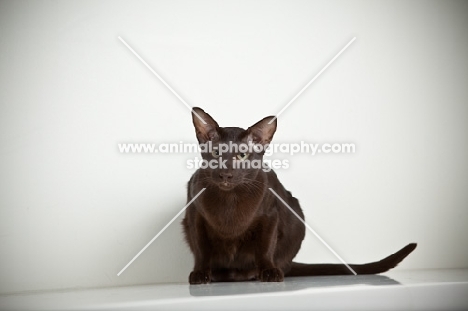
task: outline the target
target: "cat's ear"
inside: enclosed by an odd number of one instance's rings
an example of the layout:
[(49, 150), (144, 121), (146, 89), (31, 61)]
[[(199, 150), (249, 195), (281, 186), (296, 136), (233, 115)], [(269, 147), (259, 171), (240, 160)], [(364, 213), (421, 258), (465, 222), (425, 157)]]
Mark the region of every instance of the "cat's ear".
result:
[(196, 131), (196, 135), (199, 143), (205, 143), (208, 141), (216, 141), (219, 137), (218, 131), (219, 127), (216, 121), (208, 114), (203, 111), (204, 110), (195, 106), (192, 110), (192, 117), (194, 126)]
[(256, 144), (260, 144), (265, 145), (270, 143), (276, 130), (277, 126), (277, 120), (274, 116), (270, 116), (263, 119), (247, 129), (248, 136), (248, 140)]

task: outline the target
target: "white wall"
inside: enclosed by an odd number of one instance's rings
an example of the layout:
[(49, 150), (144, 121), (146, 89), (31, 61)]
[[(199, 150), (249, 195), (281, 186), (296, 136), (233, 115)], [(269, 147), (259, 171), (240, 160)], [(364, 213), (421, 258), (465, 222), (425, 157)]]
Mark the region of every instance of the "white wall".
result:
[[(467, 267), (468, 201), (468, 67), (468, 2), (310, 1), (203, 2), (181, 1), (138, 2), (129, 1), (107, 2), (14, 2), (0, 2), (0, 292), (186, 281), (193, 262), (181, 235), (180, 218), (118, 278), (116, 274), (185, 204), (185, 186), (192, 172), (184, 165), (189, 155), (123, 155), (117, 151), (118, 142), (196, 142), (189, 112), (116, 37), (121, 36), (192, 106), (201, 106), (225, 126), (248, 126), (264, 117), (278, 112), (353, 36), (358, 38), (279, 119), (276, 142), (354, 142), (358, 150), (352, 155), (290, 156), (291, 169), (277, 172), (283, 184), (301, 200), (308, 222), (348, 262), (362, 262), (379, 259), (416, 240), (419, 247), (398, 269)], [(338, 262), (314, 237), (308, 234), (298, 258), (305, 262)]]

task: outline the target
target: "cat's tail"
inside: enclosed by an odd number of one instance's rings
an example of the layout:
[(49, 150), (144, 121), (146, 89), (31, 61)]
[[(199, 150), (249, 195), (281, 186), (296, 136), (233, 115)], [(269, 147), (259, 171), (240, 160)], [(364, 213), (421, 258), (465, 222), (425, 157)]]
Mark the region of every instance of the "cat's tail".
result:
[[(412, 242), (397, 252), (379, 261), (365, 264), (351, 264), (349, 265), (358, 275), (363, 274), (377, 274), (385, 272), (395, 267), (416, 248), (417, 244)], [(343, 264), (307, 264), (292, 262), (291, 270), (284, 276), (309, 276), (332, 275), (348, 275), (353, 273)]]

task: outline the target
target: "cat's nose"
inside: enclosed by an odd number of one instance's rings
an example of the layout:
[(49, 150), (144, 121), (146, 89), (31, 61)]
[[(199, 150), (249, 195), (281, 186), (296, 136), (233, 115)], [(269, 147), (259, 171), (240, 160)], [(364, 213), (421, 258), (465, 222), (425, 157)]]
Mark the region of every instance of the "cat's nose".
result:
[(219, 175), (220, 177), (224, 182), (229, 181), (232, 179), (233, 175), (230, 173), (220, 173)]

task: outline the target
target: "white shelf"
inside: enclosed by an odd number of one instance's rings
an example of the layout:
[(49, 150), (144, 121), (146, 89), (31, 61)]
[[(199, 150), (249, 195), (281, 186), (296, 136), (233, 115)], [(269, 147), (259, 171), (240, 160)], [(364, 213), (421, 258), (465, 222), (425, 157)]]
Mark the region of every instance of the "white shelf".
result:
[(287, 278), (284, 283), (265, 283), (255, 282), (233, 283), (220, 283), (191, 286), (187, 284), (158, 284), (154, 285), (97, 289), (57, 291), (12, 294), (0, 296), (0, 309), (5, 310), (429, 310), (468, 310), (468, 270), (441, 270), (395, 271), (382, 275)]

